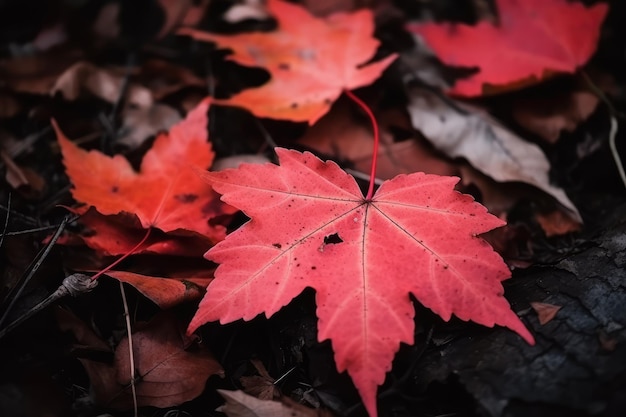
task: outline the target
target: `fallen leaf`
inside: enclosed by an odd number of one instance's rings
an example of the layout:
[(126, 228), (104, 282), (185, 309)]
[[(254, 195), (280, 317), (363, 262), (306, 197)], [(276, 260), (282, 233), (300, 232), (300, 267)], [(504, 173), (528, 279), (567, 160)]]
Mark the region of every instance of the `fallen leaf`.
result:
[(248, 19), (257, 20), (263, 20), (269, 17), (265, 8), (264, 1), (262, 0), (244, 0), (235, 2), (224, 14), (224, 20), (230, 23), (238, 23)]
[(218, 391), (226, 401), (224, 405), (219, 407), (216, 411), (222, 412), (229, 417), (326, 417), (330, 417), (330, 414), (312, 409), (292, 401), (282, 402), (258, 399), (241, 391), (231, 391), (218, 389)]
[(204, 88), (207, 84), (207, 80), (197, 76), (189, 69), (180, 65), (176, 65), (168, 61), (157, 59), (152, 59), (145, 62), (141, 67), (138, 76), (144, 86), (149, 88), (157, 101), (186, 87), (199, 87)]
[[(171, 313), (162, 312), (146, 324), (137, 324), (137, 330), (132, 334), (136, 384), (137, 402), (139, 406), (150, 406), (162, 408), (178, 405), (193, 399), (203, 392), (208, 376), (215, 375), (223, 376), (223, 370), (210, 352), (203, 345), (198, 345), (184, 334), (184, 329)], [(129, 348), (128, 337), (124, 337), (115, 349), (113, 363), (105, 363), (79, 357), (89, 377), (92, 393), (97, 404), (116, 410), (126, 410), (134, 407), (130, 386)], [(91, 328), (72, 314), (58, 308), (56, 317), (63, 331), (72, 331), (79, 344), (96, 351), (111, 352), (108, 344), (100, 339)]]
[[(347, 100), (340, 100), (317, 123), (309, 127), (298, 143), (321, 154), (329, 156), (336, 160), (352, 162), (354, 169), (368, 176), (371, 165), (374, 139), (370, 127), (354, 118), (354, 103)], [(449, 161), (437, 154), (423, 138), (411, 138), (395, 143), (391, 130), (391, 126), (398, 115), (388, 112), (378, 116), (380, 140), (380, 145), (377, 158), (377, 177), (384, 180), (392, 178), (399, 174), (406, 174), (418, 171), (438, 175), (459, 175), (458, 171)], [(400, 121), (394, 127), (399, 125), (407, 131), (413, 130), (407, 117), (403, 114)]]
[(25, 198), (31, 200), (37, 199), (42, 196), (43, 191), (45, 187), (45, 182), (43, 178), (33, 170), (27, 167), (23, 167), (17, 164), (4, 150), (0, 150), (0, 158), (4, 164), (6, 169), (5, 178), (7, 182), (13, 189), (17, 191)]
[(181, 117), (178, 111), (167, 105), (156, 103), (149, 107), (143, 107), (127, 106), (123, 112), (123, 123), (118, 137), (116, 137), (116, 143), (123, 145), (131, 149), (135, 149), (142, 145), (147, 139), (163, 131), (167, 130), (177, 123), (181, 121)]
[[(73, 213), (81, 216), (80, 223), (86, 228), (81, 234), (59, 239), (58, 244), (71, 244), (76, 241), (71, 237), (77, 237), (90, 248), (100, 252), (105, 255), (123, 255), (129, 253), (144, 238), (146, 231), (141, 225), (136, 216), (128, 213), (123, 213), (116, 215), (103, 215), (99, 213), (92, 207), (82, 206), (82, 207), (68, 209)], [(133, 254), (149, 254), (172, 255), (190, 257), (202, 256), (212, 244), (210, 240), (195, 233), (174, 232), (170, 233), (160, 233), (155, 230), (150, 235), (144, 244), (134, 250)]]
[[(195, 398), (203, 392), (208, 377), (212, 375), (224, 376), (223, 369), (213, 356), (206, 348), (195, 345), (194, 340), (186, 336), (178, 321), (169, 313), (160, 313), (144, 327), (140, 328), (132, 334), (133, 348), (137, 381), (136, 385), (137, 401), (139, 406), (150, 406), (162, 408), (178, 405)], [(128, 338), (124, 337), (116, 348), (115, 357), (118, 384), (130, 393), (130, 371)]]
[[(78, 359), (84, 367), (89, 378), (90, 386), (90, 395), (97, 404), (103, 404), (113, 408), (123, 409), (132, 407), (132, 398), (129, 393), (123, 393), (123, 386), (119, 386), (116, 381), (116, 369), (111, 363), (92, 360), (79, 356)], [(78, 346), (83, 350), (87, 350), (109, 354), (113, 356), (114, 353), (109, 345), (96, 334), (94, 330), (68, 310), (60, 308), (55, 308), (55, 316), (61, 332), (71, 332), (76, 340)]]
[(521, 126), (534, 133), (552, 144), (556, 143), (560, 137), (562, 131), (573, 132), (581, 122), (587, 119), (595, 110), (599, 103), (599, 98), (593, 93), (586, 91), (570, 91), (565, 93), (547, 95), (518, 99), (513, 102), (512, 115)]
[(168, 233), (182, 230), (199, 233), (216, 243), (225, 237), (225, 226), (211, 223), (221, 216), (231, 214), (236, 210), (221, 203), (214, 192), (199, 178), (193, 167), (205, 169), (211, 165), (214, 155), (207, 137), (207, 113), (211, 99), (205, 99), (180, 123), (172, 127), (169, 133), (161, 133), (144, 157), (139, 172), (135, 171), (127, 160), (120, 155), (109, 157), (95, 150), (86, 151), (79, 148), (66, 138), (55, 124), (58, 140), (61, 147), (66, 172), (73, 184), (72, 195), (78, 201), (95, 207), (98, 212), (105, 215), (114, 215), (124, 212), (136, 215), (144, 229), (154, 227)]
[(544, 213), (536, 213), (535, 217), (547, 237), (551, 237), (579, 231), (581, 228), (581, 224), (573, 220), (571, 217), (564, 215), (562, 211), (554, 210)]
[(78, 60), (82, 59), (82, 52), (74, 49), (62, 48), (55, 48), (42, 53), (14, 56), (9, 59), (0, 59), (0, 87), (6, 88), (11, 91), (30, 94), (47, 95), (60, 75)]
[(136, 288), (137, 290), (156, 304), (163, 310), (167, 309), (184, 302), (200, 299), (204, 294), (207, 286), (213, 278), (210, 277), (168, 278), (149, 276), (126, 271), (107, 271), (106, 275), (118, 280), (129, 284)]
[(244, 389), (244, 392), (257, 398), (263, 400), (271, 400), (280, 397), (280, 393), (275, 383), (275, 380), (269, 374), (262, 362), (257, 359), (251, 359), (250, 361), (253, 365), (259, 374), (260, 375), (247, 376), (243, 376), (239, 379)]
[[(71, 66), (60, 75), (51, 89), (49, 94), (53, 95), (59, 93), (67, 100), (75, 100), (87, 93), (91, 94), (109, 103), (114, 103), (118, 100), (124, 81), (124, 77), (122, 73), (117, 73), (112, 70), (100, 68), (88, 62), (82, 61)], [(127, 102), (137, 107), (147, 108), (153, 106), (153, 98), (151, 92), (146, 88), (137, 84), (130, 83), (126, 97)]]
[(457, 81), (449, 93), (464, 96), (478, 96), (500, 87), (518, 88), (544, 78), (551, 73), (572, 73), (587, 62), (596, 49), (600, 34), (600, 27), (608, 11), (608, 4), (598, 3), (588, 7), (579, 2), (572, 2), (564, 0), (495, 0), (498, 12), (498, 25), (484, 20), (473, 26), (463, 24), (435, 23), (410, 24), (409, 30), (422, 36), (440, 60), (448, 65), (458, 67), (478, 67), (479, 71), (474, 75)]
[(252, 33), (229, 36), (212, 34), (186, 28), (179, 30), (179, 34), (188, 35), (198, 40), (217, 43), (220, 47), (232, 49), (235, 54), (230, 58), (241, 65), (263, 67), (273, 75), (269, 82), (257, 88), (248, 89), (226, 100), (215, 100), (215, 103), (243, 107), (259, 117), (305, 121), (312, 125), (330, 109), (330, 105), (345, 91), (371, 84), (397, 56), (393, 55), (375, 63), (363, 66), (372, 58), (379, 44), (373, 36), (374, 24), (372, 11), (366, 9), (351, 13), (336, 13), (324, 19), (315, 18), (303, 7), (279, 0), (268, 0), (267, 8), (278, 22), (277, 30), (267, 33)]
[(499, 182), (517, 181), (532, 185), (554, 197), (568, 212), (575, 222), (583, 223), (578, 210), (561, 188), (552, 185), (549, 178), (550, 164), (542, 150), (536, 145), (522, 139), (507, 129), (481, 109), (456, 101), (445, 100), (429, 90), (415, 88), (410, 91), (410, 101), (408, 107), (413, 125), (441, 151), (453, 158), (465, 158), (476, 169)]
[(553, 305), (548, 303), (538, 302), (531, 302), (530, 304), (537, 314), (538, 320), (541, 325), (544, 325), (553, 320), (557, 313), (562, 307), (562, 306)]
[(417, 173), (399, 176), (382, 184), (371, 200), (365, 200), (355, 180), (331, 161), (323, 162), (312, 154), (276, 148), (281, 166), (244, 164), (238, 169), (202, 175), (222, 196), (222, 200), (242, 210), (251, 220), (207, 252), (206, 257), (219, 264), (214, 279), (189, 326), (188, 333), (209, 321), (231, 322), (240, 319), (249, 320), (262, 313), (269, 317), (308, 287), (316, 289), (319, 341), (331, 339), (338, 371), (347, 370), (358, 390), (370, 415), (376, 417), (376, 390), (383, 382), (401, 342), (412, 343), (414, 332), (413, 309), (409, 293), (447, 321), (452, 315), (488, 326), (501, 325), (512, 329), (530, 343), (535, 341), (503, 296), (501, 281), (510, 277), (510, 272), (498, 254), (477, 235), (504, 224), (470, 197), (452, 190), (458, 178)]

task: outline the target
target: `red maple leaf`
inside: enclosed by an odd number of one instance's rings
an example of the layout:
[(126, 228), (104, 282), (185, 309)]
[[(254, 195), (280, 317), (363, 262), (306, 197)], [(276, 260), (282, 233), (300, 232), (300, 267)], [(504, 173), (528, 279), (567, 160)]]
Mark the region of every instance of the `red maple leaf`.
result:
[(337, 13), (322, 19), (315, 17), (302, 7), (279, 0), (268, 0), (267, 8), (279, 23), (276, 31), (265, 33), (249, 33), (232, 36), (217, 35), (190, 29), (182, 29), (177, 33), (188, 35), (199, 40), (217, 43), (220, 47), (232, 49), (235, 53), (230, 59), (242, 65), (264, 67), (273, 77), (263, 86), (246, 90), (227, 100), (215, 100), (216, 103), (244, 107), (259, 117), (300, 121), (307, 121), (312, 124), (325, 114), (344, 89), (350, 90), (372, 83), (397, 56), (393, 55), (373, 64), (363, 66), (375, 53), (379, 43), (373, 36), (374, 28), (373, 13), (369, 10), (362, 10), (352, 13)]
[(124, 213), (116, 215), (102, 215), (93, 206), (82, 206), (74, 208), (68, 208), (71, 212), (80, 216), (80, 222), (85, 228), (80, 234), (63, 236), (56, 243), (71, 245), (84, 244), (104, 255), (124, 255), (130, 252), (134, 254), (154, 254), (193, 257), (201, 256), (212, 246), (212, 242), (207, 238), (196, 233), (188, 232), (166, 233), (156, 230), (152, 230), (149, 236), (139, 248), (135, 248), (138, 242), (142, 240), (146, 234), (146, 230), (142, 228), (140, 222), (134, 214)]
[(452, 315), (488, 326), (501, 325), (512, 329), (530, 343), (535, 341), (504, 298), (501, 282), (510, 276), (510, 272), (498, 254), (477, 235), (504, 224), (470, 197), (452, 190), (458, 178), (417, 173), (399, 176), (382, 184), (370, 201), (364, 198), (355, 180), (331, 161), (323, 162), (310, 153), (276, 149), (281, 166), (242, 164), (241, 168), (202, 174), (226, 202), (240, 209), (252, 219), (206, 253), (205, 257), (220, 264), (188, 330), (192, 332), (205, 322), (217, 320), (225, 323), (240, 319), (249, 320), (261, 313), (271, 316), (307, 287), (316, 289), (319, 340), (331, 339), (339, 371), (348, 370), (371, 416), (376, 416), (376, 389), (382, 383), (401, 342), (413, 343), (414, 312), (409, 293), (447, 321)]
[(571, 73), (586, 62), (594, 52), (599, 38), (601, 24), (608, 11), (608, 5), (599, 3), (587, 8), (581, 3), (562, 0), (496, 0), (498, 11), (498, 24), (483, 21), (474, 26), (462, 24), (440, 24), (430, 23), (409, 25), (409, 30), (421, 35), (440, 60), (449, 65), (460, 67), (479, 67), (481, 71), (470, 77), (458, 80), (450, 92), (462, 96), (478, 96), (495, 87), (509, 85), (518, 87), (543, 78), (550, 73), (558, 72)]
[[(214, 156), (207, 134), (207, 112), (211, 99), (205, 99), (182, 121), (171, 128), (170, 132), (160, 134), (144, 157), (139, 172), (135, 171), (127, 160), (121, 154), (110, 157), (94, 150), (90, 151), (83, 150), (67, 139), (55, 123), (54, 124), (61, 149), (66, 172), (73, 184), (72, 195), (78, 201), (95, 207), (98, 212), (105, 215), (128, 213), (136, 216), (144, 229), (155, 227), (165, 232), (198, 233), (216, 243), (225, 237), (225, 227), (220, 224), (213, 224), (211, 220), (223, 215), (233, 213), (234, 209), (220, 202), (209, 186), (199, 178), (193, 167), (209, 168)], [(106, 242), (99, 242), (104, 246), (112, 246)]]

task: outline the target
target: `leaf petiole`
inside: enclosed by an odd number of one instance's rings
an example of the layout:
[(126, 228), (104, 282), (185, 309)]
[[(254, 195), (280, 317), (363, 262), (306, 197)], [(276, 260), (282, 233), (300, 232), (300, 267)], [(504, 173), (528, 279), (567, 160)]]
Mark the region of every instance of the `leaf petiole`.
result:
[(379, 131), (378, 124), (372, 111), (368, 105), (350, 91), (349, 90), (345, 90), (346, 95), (353, 101), (362, 108), (369, 117), (372, 123), (374, 140), (371, 169), (370, 174), (369, 185), (365, 200), (368, 201), (372, 199), (374, 188), (376, 175), (377, 159), (379, 144)]

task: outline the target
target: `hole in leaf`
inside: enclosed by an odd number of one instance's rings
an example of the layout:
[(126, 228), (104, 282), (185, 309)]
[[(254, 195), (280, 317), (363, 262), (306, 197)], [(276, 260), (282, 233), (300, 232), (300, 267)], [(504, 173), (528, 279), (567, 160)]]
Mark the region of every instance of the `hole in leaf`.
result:
[(338, 234), (339, 233), (335, 233), (324, 237), (324, 244), (335, 244), (342, 243), (343, 241)]

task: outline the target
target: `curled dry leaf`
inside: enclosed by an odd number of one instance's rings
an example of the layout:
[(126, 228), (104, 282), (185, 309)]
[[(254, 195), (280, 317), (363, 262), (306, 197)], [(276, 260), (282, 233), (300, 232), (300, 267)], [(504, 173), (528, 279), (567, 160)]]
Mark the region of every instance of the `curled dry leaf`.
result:
[(575, 221), (581, 223), (582, 219), (577, 209), (563, 190), (551, 184), (549, 177), (550, 164), (542, 150), (536, 145), (522, 139), (507, 129), (485, 112), (472, 106), (440, 97), (432, 91), (419, 88), (412, 88), (409, 95), (410, 101), (408, 107), (413, 126), (421, 132), (440, 150), (451, 157), (465, 158), (475, 168), (497, 181), (502, 182), (518, 181), (534, 186), (554, 197), (568, 212)]
[(545, 78), (548, 74), (558, 72), (573, 73), (589, 59), (596, 49), (600, 34), (600, 27), (608, 11), (608, 4), (598, 2), (589, 8), (579, 2), (570, 2), (566, 0), (495, 0), (498, 12), (498, 22), (482, 21), (475, 25), (427, 23), (410, 25), (408, 29), (422, 36), (441, 61), (454, 67), (478, 67), (480, 71), (469, 77), (458, 80), (449, 92), (465, 96), (475, 96), (504, 88), (518, 88)]
[(242, 65), (262, 67), (269, 71), (272, 76), (269, 82), (257, 88), (248, 89), (226, 100), (216, 100), (217, 103), (246, 108), (258, 117), (304, 121), (313, 124), (330, 109), (331, 104), (339, 97), (344, 89), (350, 89), (372, 84), (397, 56), (393, 55), (375, 63), (365, 65), (374, 55), (379, 43), (373, 36), (374, 28), (373, 12), (365, 9), (350, 13), (336, 13), (324, 19), (316, 18), (300, 6), (279, 0), (268, 0), (267, 7), (279, 24), (276, 31), (264, 33), (246, 33), (233, 36), (218, 35), (190, 29), (181, 29), (178, 33), (204, 41), (217, 43), (220, 47), (232, 49), (234, 53), (230, 59)]

